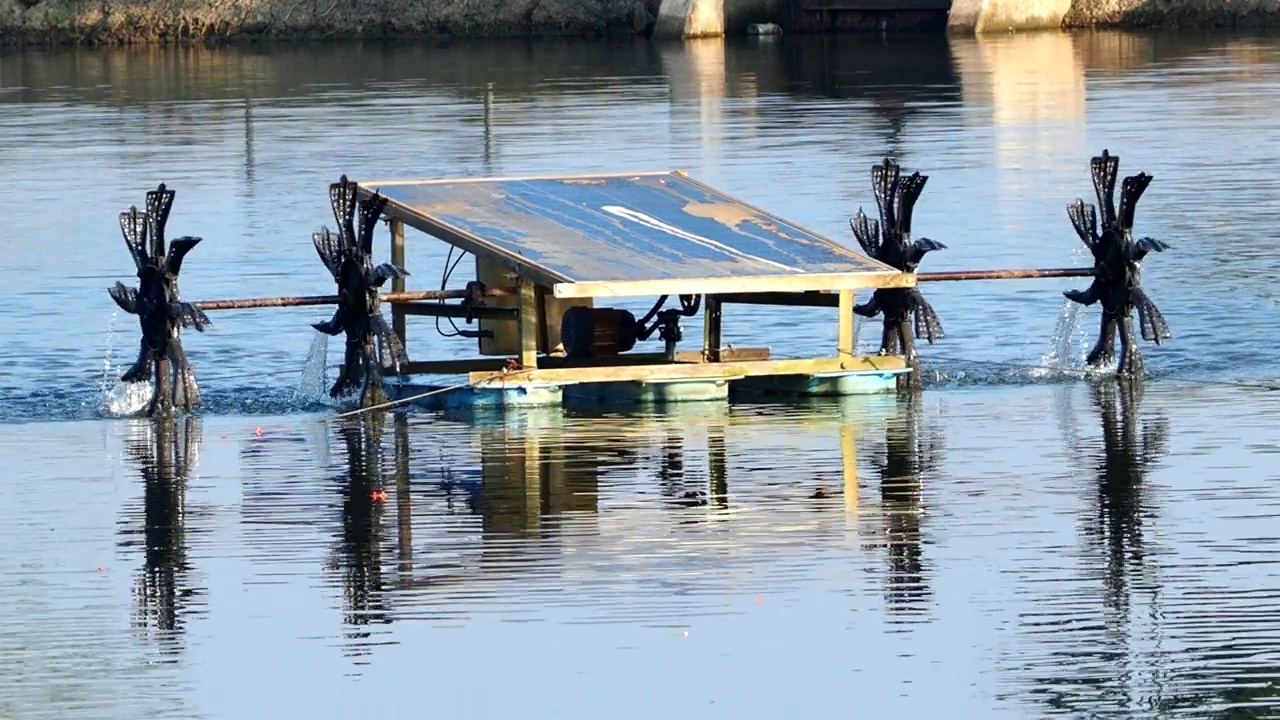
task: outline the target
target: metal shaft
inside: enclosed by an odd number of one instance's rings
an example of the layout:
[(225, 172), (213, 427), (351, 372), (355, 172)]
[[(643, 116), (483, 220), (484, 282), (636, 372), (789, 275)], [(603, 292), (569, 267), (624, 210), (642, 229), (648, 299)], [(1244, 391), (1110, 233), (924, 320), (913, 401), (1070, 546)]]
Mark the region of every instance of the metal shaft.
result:
[[(963, 281), (982, 280), (1089, 277), (1094, 274), (1093, 268), (1052, 268), (1048, 269), (1011, 269), (923, 272), (916, 273), (917, 282)], [(338, 296), (333, 295), (317, 296), (293, 296), (199, 301), (192, 304), (204, 311), (231, 310), (278, 307), (298, 307), (338, 304)], [(382, 302), (397, 303), (431, 300), (463, 299), (469, 296), (466, 290), (388, 292), (382, 295)], [(489, 288), (482, 292), (484, 297), (512, 296), (516, 291), (512, 288)]]
[[(200, 301), (192, 303), (203, 311), (228, 310), (279, 307), (299, 307), (337, 304), (339, 300), (338, 295), (325, 295), (321, 296), (290, 296)], [(464, 299), (470, 295), (466, 290), (387, 292), (381, 296), (382, 302), (397, 303), (430, 300)], [(514, 291), (509, 288), (489, 288), (480, 293), (485, 297), (497, 297), (514, 295)]]
[(1052, 278), (1088, 277), (1094, 276), (1094, 268), (1053, 268), (1049, 269), (1005, 269), (931, 272), (920, 272), (916, 274), (917, 282), (957, 281), (1009, 279)]

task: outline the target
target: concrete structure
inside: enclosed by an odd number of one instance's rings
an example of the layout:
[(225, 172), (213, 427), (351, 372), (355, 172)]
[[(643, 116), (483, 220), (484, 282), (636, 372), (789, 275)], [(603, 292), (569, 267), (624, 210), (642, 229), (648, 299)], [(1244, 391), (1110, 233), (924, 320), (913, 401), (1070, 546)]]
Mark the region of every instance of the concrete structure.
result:
[[(948, 32), (963, 33), (979, 33), (1061, 28), (1065, 17), (1072, 8), (1073, 0), (953, 0), (947, 24)], [(1074, 0), (1078, 4), (1083, 0)]]
[(724, 11), (724, 0), (662, 0), (654, 29), (654, 37), (665, 38), (698, 38), (723, 36), (725, 32)]
[(741, 36), (746, 34), (748, 25), (755, 23), (773, 23), (781, 25), (785, 22), (788, 0), (661, 0), (654, 35), (661, 37), (698, 37)]

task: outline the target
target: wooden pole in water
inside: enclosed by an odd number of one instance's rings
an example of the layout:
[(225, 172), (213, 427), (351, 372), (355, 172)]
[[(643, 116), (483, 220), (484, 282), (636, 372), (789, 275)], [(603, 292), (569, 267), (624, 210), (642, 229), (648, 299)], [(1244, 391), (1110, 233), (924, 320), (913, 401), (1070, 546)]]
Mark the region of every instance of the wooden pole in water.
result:
[[(233, 310), (276, 307), (296, 307), (338, 304), (340, 298), (336, 295), (325, 295), (321, 296), (287, 296), (222, 300), (198, 301), (192, 304), (204, 311)], [(434, 300), (464, 299), (470, 295), (466, 290), (428, 290), (384, 293), (381, 297), (382, 302), (393, 303)], [(512, 288), (489, 288), (480, 293), (484, 297), (499, 297), (516, 295), (516, 290)]]

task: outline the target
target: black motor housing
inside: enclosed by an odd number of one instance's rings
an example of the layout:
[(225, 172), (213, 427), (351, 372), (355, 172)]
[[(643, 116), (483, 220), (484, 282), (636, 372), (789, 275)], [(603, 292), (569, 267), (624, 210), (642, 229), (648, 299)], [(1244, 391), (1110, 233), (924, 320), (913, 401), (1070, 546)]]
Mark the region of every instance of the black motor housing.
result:
[(579, 306), (568, 309), (561, 318), (561, 340), (569, 358), (591, 358), (612, 357), (633, 349), (637, 341), (639, 329), (635, 316), (627, 310), (612, 308), (593, 308)]

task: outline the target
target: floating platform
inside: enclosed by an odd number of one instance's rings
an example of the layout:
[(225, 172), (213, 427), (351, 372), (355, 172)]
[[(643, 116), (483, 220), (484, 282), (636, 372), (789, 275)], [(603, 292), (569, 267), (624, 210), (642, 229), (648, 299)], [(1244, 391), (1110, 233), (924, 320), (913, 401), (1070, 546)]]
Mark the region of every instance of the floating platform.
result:
[[(442, 408), (536, 406), (576, 403), (724, 401), (739, 396), (828, 396), (893, 391), (898, 376), (910, 370), (902, 356), (855, 356), (853, 311), (855, 290), (913, 287), (915, 277), (716, 190), (678, 171), (621, 174), (548, 177), (384, 181), (358, 183), (362, 200), (377, 194), (389, 199), (382, 213), (391, 221), (391, 261), (404, 268), (404, 228), (409, 227), (474, 256), (476, 278), (461, 305), (416, 301), (392, 302), (393, 327), (409, 351), (419, 349), (407, 335), (408, 316), (465, 318), (475, 322), (480, 357), (466, 360), (411, 361), (385, 382), (391, 399), (420, 398), (422, 405)], [(724, 307), (734, 303), (838, 308), (837, 342), (829, 356), (774, 360), (769, 348), (726, 348), (721, 342)], [(654, 297), (653, 309), (639, 319), (625, 309), (595, 307), (597, 299)], [(685, 334), (679, 322), (699, 316), (702, 324), (700, 350), (679, 350)], [(662, 341), (662, 352), (633, 352), (636, 345), (655, 336)], [(394, 292), (407, 292), (404, 278), (394, 280)], [(679, 308), (664, 308), (671, 296), (679, 296)]]

